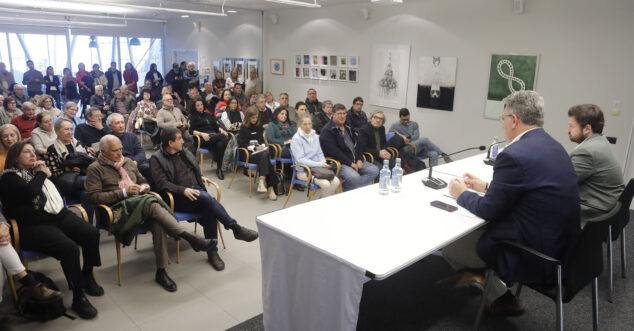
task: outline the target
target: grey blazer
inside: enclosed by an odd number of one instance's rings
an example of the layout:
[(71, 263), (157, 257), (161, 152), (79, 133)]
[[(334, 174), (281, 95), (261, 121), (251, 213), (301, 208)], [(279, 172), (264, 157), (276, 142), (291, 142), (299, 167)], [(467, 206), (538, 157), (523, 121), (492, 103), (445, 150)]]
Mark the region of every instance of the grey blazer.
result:
[(624, 189), (623, 176), (621, 168), (616, 156), (605, 137), (600, 134), (595, 133), (587, 138), (570, 153), (571, 160), (578, 178), (579, 191), (581, 204), (581, 226), (583, 227), (588, 219), (596, 217), (610, 210), (615, 204)]

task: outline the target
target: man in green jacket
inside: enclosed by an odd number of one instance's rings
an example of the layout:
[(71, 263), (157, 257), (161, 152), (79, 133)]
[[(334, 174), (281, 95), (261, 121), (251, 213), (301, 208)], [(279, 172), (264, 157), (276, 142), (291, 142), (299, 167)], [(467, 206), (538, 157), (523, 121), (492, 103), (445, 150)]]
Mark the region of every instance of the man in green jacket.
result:
[(571, 160), (578, 178), (579, 191), (581, 204), (581, 226), (583, 227), (588, 220), (611, 210), (616, 203), (624, 189), (622, 170), (614, 152), (606, 139), (602, 134), (604, 123), (604, 117), (600, 108), (592, 104), (584, 104), (571, 107), (568, 112), (569, 120), (568, 133), (570, 140), (579, 144), (570, 154)]

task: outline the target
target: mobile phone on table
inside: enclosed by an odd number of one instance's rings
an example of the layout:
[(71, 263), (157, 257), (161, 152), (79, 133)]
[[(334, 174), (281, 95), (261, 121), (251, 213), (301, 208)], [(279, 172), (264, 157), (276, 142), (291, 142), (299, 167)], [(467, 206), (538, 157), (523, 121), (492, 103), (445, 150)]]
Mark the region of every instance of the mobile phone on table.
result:
[(453, 212), (459, 209), (455, 206), (443, 202), (441, 201), (435, 200), (431, 202), (430, 205), (441, 209), (449, 212)]

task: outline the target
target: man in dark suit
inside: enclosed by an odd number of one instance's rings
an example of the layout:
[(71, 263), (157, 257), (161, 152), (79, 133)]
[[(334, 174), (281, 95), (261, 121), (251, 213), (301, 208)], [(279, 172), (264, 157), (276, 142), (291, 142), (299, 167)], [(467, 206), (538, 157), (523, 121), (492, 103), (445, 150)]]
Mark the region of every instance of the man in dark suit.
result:
[[(449, 191), (461, 206), (488, 222), (485, 228), (473, 232), (443, 249), (443, 255), (455, 270), (470, 269), (480, 269), (496, 265), (498, 276), (494, 277), (492, 290), (488, 298), (487, 309), (491, 314), (501, 316), (518, 316), (524, 312), (523, 304), (507, 288), (503, 281), (542, 284), (554, 283), (554, 267), (529, 257), (516, 250), (502, 250), (497, 254), (498, 243), (503, 240), (511, 240), (558, 259), (563, 259), (576, 240), (580, 231), (579, 222), (580, 213), (577, 179), (573, 166), (564, 148), (543, 130), (543, 98), (533, 91), (518, 91), (503, 99), (505, 107), (500, 118), (507, 140), (511, 142), (497, 157), (494, 165), (492, 182), (487, 183), (467, 173), (463, 179), (455, 179), (450, 182)], [(459, 280), (475, 283), (484, 284), (476, 277), (467, 277)], [(481, 196), (467, 189), (486, 194)]]

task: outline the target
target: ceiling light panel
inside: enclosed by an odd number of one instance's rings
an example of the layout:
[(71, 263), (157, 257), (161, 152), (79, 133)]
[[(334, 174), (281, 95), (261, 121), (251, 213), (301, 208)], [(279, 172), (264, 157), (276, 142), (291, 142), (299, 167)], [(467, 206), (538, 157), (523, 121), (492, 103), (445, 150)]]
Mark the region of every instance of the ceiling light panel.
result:
[(107, 5), (73, 2), (57, 1), (33, 0), (18, 2), (14, 0), (0, 0), (0, 4), (23, 7), (53, 9), (61, 9), (81, 12), (100, 13), (121, 14), (125, 14), (129, 12), (129, 8)]

